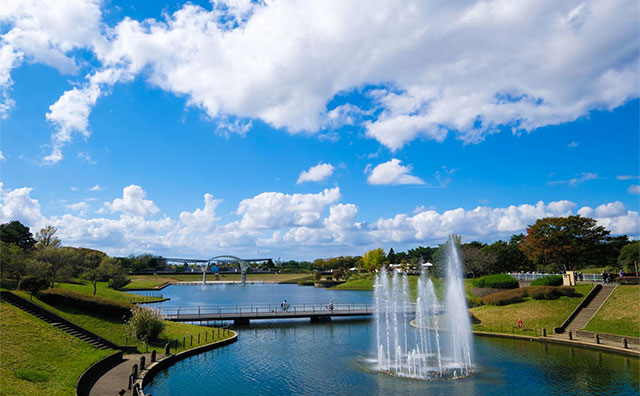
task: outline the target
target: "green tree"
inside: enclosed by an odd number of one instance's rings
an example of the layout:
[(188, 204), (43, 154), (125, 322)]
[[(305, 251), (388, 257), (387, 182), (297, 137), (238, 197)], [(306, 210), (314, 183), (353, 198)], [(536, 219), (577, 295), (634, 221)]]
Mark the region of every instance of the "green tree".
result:
[(30, 298), (32, 301), (33, 295), (37, 294), (41, 291), (47, 289), (49, 284), (49, 280), (44, 277), (36, 275), (28, 275), (23, 277), (20, 281), (18, 286), (20, 290), (24, 290), (30, 292)]
[(364, 254), (362, 258), (363, 266), (365, 270), (370, 272), (379, 269), (386, 260), (386, 256), (384, 251), (382, 248), (378, 248), (369, 251)]
[(518, 235), (515, 235), (507, 242), (500, 240), (485, 246), (482, 249), (494, 254), (496, 258), (495, 264), (489, 269), (488, 273), (492, 274), (509, 272), (524, 271), (531, 271), (535, 269), (535, 265), (529, 260), (519, 247), (519, 243), (524, 237), (523, 233)]
[(63, 281), (73, 276), (72, 257), (72, 252), (62, 248), (56, 248), (52, 246), (49, 246), (41, 249), (38, 249), (35, 255), (35, 260), (44, 263), (48, 269), (48, 278), (52, 287), (54, 287), (54, 283)]
[(6, 243), (0, 240), (0, 279), (19, 279), (26, 273), (25, 262), (25, 253), (19, 246), (13, 243)]
[(594, 219), (578, 215), (565, 217), (550, 217), (537, 220), (535, 224), (527, 228), (527, 234), (520, 244), (522, 250), (529, 259), (538, 265), (544, 270), (564, 271), (573, 270), (595, 264), (601, 244), (609, 234), (608, 230), (598, 225)]
[(387, 255), (387, 260), (392, 264), (396, 264), (396, 255), (393, 249), (394, 248), (390, 248), (390, 249)]
[(490, 251), (484, 250), (482, 244), (472, 243), (463, 245), (461, 249), (463, 264), (465, 272), (473, 278), (490, 273), (491, 269), (495, 264), (496, 260), (496, 255)]
[(125, 324), (125, 328), (128, 334), (136, 339), (137, 339), (146, 343), (156, 340), (164, 328), (165, 325), (160, 313), (147, 308), (136, 306), (131, 310), (132, 315)]
[(626, 245), (621, 249), (620, 254), (618, 258), (618, 265), (627, 269), (628, 272), (636, 272), (640, 263), (640, 241), (636, 241)]
[(42, 249), (43, 248), (50, 247), (59, 248), (61, 244), (61, 240), (56, 236), (57, 228), (49, 225), (37, 232), (35, 236), (36, 244), (36, 248)]
[(12, 243), (24, 250), (30, 250), (36, 243), (28, 227), (24, 226), (21, 222), (15, 220), (8, 223), (0, 224), (0, 241), (7, 243)]

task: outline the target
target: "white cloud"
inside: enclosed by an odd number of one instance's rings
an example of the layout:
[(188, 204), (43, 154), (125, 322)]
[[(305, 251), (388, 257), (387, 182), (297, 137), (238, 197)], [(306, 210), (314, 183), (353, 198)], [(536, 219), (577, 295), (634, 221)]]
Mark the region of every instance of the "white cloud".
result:
[(615, 178), (618, 180), (635, 180), (640, 179), (640, 176), (634, 175), (620, 175)]
[(327, 163), (321, 163), (317, 165), (310, 168), (306, 171), (302, 171), (299, 176), (296, 184), (300, 184), (306, 182), (318, 182), (323, 181), (330, 177), (333, 173), (335, 168), (331, 164)]
[(158, 207), (152, 202), (154, 201), (144, 199), (146, 196), (146, 192), (139, 186), (131, 184), (123, 189), (123, 197), (114, 199), (111, 203), (108, 202), (104, 203), (104, 208), (111, 212), (121, 212), (126, 215), (138, 216), (145, 217), (153, 215), (159, 212)]
[(181, 222), (187, 226), (199, 230), (207, 231), (212, 229), (216, 220), (215, 212), (216, 208), (222, 201), (214, 199), (212, 194), (204, 194), (204, 209), (197, 208), (194, 212), (188, 212), (184, 211), (180, 213), (179, 217)]
[(103, 186), (102, 188), (99, 184), (97, 184), (95, 185), (88, 190), (96, 192), (98, 191), (102, 191), (103, 190)]
[(74, 204), (69, 204), (65, 205), (67, 208), (75, 212), (78, 212), (80, 216), (85, 216), (89, 208), (89, 204), (85, 201), (81, 201)]
[(0, 160), (5, 160), (5, 156), (3, 154), (1, 150), (0, 152)]
[(628, 193), (633, 194), (640, 194), (640, 185), (632, 185), (627, 189)]
[(579, 146), (579, 143), (575, 141), (573, 141), (567, 145), (569, 146), (567, 147), (571, 148), (575, 148)]
[[(167, 216), (156, 220), (150, 220), (139, 215), (150, 208), (128, 210), (115, 219), (100, 217), (88, 218), (71, 214), (47, 217), (42, 214), (39, 201), (31, 196), (32, 188), (5, 189), (0, 184), (0, 219), (2, 223), (16, 219), (35, 230), (48, 224), (58, 227), (59, 234), (65, 245), (97, 248), (112, 254), (123, 254), (150, 252), (167, 255), (182, 255), (208, 257), (216, 253), (236, 253), (241, 256), (257, 248), (269, 255), (273, 253), (299, 259), (310, 259), (341, 254), (360, 254), (369, 249), (381, 246), (412, 247), (418, 244), (430, 246), (444, 242), (450, 233), (461, 234), (464, 241), (477, 240), (489, 242), (523, 232), (539, 218), (572, 214), (576, 204), (569, 201), (517, 205), (501, 208), (481, 206), (471, 209), (458, 208), (441, 212), (425, 209), (411, 215), (399, 214), (369, 223), (358, 221), (358, 206), (350, 203), (336, 203), (340, 198), (338, 189), (326, 190), (318, 194), (298, 194), (264, 193), (241, 202), (238, 209), (241, 220), (218, 225), (215, 210), (220, 201), (213, 198), (212, 194), (204, 194), (204, 208), (189, 212), (181, 212), (177, 221)], [(627, 234), (635, 238), (640, 237), (640, 221), (637, 211), (629, 211), (618, 201), (591, 208), (582, 206), (577, 212), (582, 215), (593, 217), (614, 234)], [(125, 201), (142, 201), (143, 191), (139, 186), (128, 186), (118, 206), (126, 206)], [(251, 217), (262, 203), (264, 210), (276, 210), (277, 215), (286, 219)], [(82, 211), (86, 206), (82, 202), (70, 205), (70, 209)]]
[(578, 185), (587, 181), (600, 179), (599, 178), (598, 174), (589, 172), (582, 172), (580, 175), (568, 180), (563, 180), (551, 181), (546, 184), (551, 185), (555, 185), (566, 184), (574, 187)]
[(394, 158), (387, 162), (377, 165), (371, 172), (367, 180), (369, 184), (376, 185), (390, 185), (413, 184), (426, 184), (423, 180), (418, 177), (408, 174), (412, 171), (410, 166), (404, 166), (400, 164), (400, 160)]
[(93, 160), (91, 156), (88, 153), (84, 152), (79, 152), (77, 156), (78, 158), (83, 160), (90, 164), (91, 165), (96, 165), (97, 163), (97, 161)]
[(250, 229), (277, 228), (289, 226), (314, 226), (319, 223), (326, 206), (337, 202), (340, 198), (340, 189), (336, 187), (316, 194), (285, 194), (277, 192), (266, 192), (240, 202), (236, 213), (242, 216), (240, 224), (243, 228)]
[[(478, 142), (504, 125), (520, 132), (572, 121), (596, 109), (612, 109), (638, 96), (637, 83), (639, 76), (637, 17), (640, 8), (636, 0), (528, 0), (517, 2), (491, 0), (479, 2), (359, 1), (252, 2), (247, 0), (217, 2), (209, 10), (189, 3), (159, 19), (134, 20), (127, 18), (110, 27), (103, 24), (99, 0), (4, 0), (0, 5), (0, 21), (7, 28), (1, 40), (0, 84), (5, 91), (4, 109), (12, 105), (5, 93), (11, 83), (10, 72), (26, 58), (71, 73), (79, 69), (74, 50), (82, 47), (93, 51), (99, 64), (82, 87), (66, 91), (46, 116), (56, 129), (52, 137), (52, 153), (45, 160), (52, 163), (62, 159), (61, 147), (76, 133), (88, 135), (87, 115), (108, 86), (142, 73), (149, 83), (188, 100), (189, 105), (202, 109), (209, 117), (220, 120), (223, 133), (246, 133), (253, 118), (293, 133), (314, 132), (353, 123), (364, 127), (368, 136), (395, 150), (419, 137), (441, 141), (453, 130), (466, 143)], [(326, 107), (336, 95), (347, 92), (362, 93), (373, 101), (376, 116), (363, 120), (355, 103), (344, 103), (335, 108)], [(116, 78), (94, 78), (101, 73), (122, 74)]]

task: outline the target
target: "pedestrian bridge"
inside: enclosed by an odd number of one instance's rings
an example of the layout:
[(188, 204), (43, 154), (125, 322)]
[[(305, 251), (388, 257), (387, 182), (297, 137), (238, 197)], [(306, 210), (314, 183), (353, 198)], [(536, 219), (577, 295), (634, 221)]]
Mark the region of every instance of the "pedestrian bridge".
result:
[[(229, 305), (186, 307), (163, 307), (162, 311), (165, 315), (166, 320), (181, 322), (233, 321), (237, 325), (249, 325), (251, 320), (308, 318), (313, 322), (330, 321), (332, 317), (343, 317), (370, 316), (375, 312), (374, 304), (358, 303), (349, 304), (334, 304), (332, 309), (326, 304), (290, 304), (285, 308), (277, 304), (251, 305)], [(412, 307), (406, 311), (416, 310)]]

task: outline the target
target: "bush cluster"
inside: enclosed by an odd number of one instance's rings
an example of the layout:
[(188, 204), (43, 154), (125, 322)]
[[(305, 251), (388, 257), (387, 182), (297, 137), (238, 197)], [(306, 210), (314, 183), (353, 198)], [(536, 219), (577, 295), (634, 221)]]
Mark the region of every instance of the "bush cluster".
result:
[(622, 285), (635, 285), (640, 284), (640, 277), (638, 276), (626, 276), (622, 277), (617, 277), (615, 281)]
[(550, 300), (555, 299), (561, 296), (572, 296), (575, 292), (574, 288), (567, 286), (532, 286), (527, 288), (527, 292), (533, 299), (538, 300)]
[(488, 275), (473, 279), (472, 283), (474, 287), (483, 288), (513, 289), (517, 289), (519, 285), (518, 281), (513, 277), (507, 274), (497, 274), (493, 275)]
[(165, 325), (160, 311), (153, 311), (150, 309), (137, 306), (131, 309), (131, 317), (125, 324), (126, 331), (131, 336), (146, 343), (157, 340)]
[(553, 276), (549, 276), (538, 279), (535, 280), (530, 283), (531, 286), (562, 286), (563, 284), (563, 279), (562, 275), (551, 275)]
[(75, 308), (96, 312), (108, 316), (121, 318), (123, 317), (128, 318), (131, 314), (132, 304), (111, 299), (82, 293), (64, 289), (52, 289), (42, 292), (40, 296), (41, 300), (51, 304), (59, 304)]
[(485, 296), (482, 300), (484, 304), (491, 305), (497, 305), (499, 306), (522, 302), (527, 295), (526, 292), (526, 288), (517, 288), (515, 289), (507, 290), (500, 292), (495, 293)]
[(483, 298), (482, 300), (484, 304), (501, 306), (520, 302), (524, 301), (524, 297), (530, 297), (536, 300), (550, 300), (555, 299), (561, 296), (572, 296), (576, 293), (574, 287), (564, 286), (529, 286), (531, 287), (513, 289), (491, 294)]

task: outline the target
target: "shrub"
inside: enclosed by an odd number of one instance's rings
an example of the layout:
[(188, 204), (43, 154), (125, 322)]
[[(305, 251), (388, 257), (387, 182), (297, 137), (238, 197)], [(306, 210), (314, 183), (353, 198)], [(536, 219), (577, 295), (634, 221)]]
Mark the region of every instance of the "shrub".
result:
[(33, 295), (37, 294), (49, 286), (49, 280), (43, 277), (32, 275), (27, 275), (21, 279), (18, 286), (20, 290), (24, 290), (30, 292), (30, 297), (32, 300)]
[(507, 290), (500, 292), (494, 293), (484, 297), (482, 300), (484, 304), (501, 306), (515, 303), (522, 302), (527, 295), (527, 290), (523, 288), (516, 288), (518, 289)]
[(108, 298), (96, 296), (64, 289), (51, 289), (41, 293), (41, 300), (51, 304), (58, 304), (90, 311), (98, 312), (104, 315), (121, 318), (123, 317), (128, 318), (131, 314), (132, 304), (115, 300)]
[(512, 289), (517, 289), (519, 285), (518, 281), (513, 277), (507, 274), (496, 274), (494, 275), (487, 275), (479, 278), (473, 279), (472, 283), (474, 287), (483, 288)]
[(120, 289), (132, 281), (123, 273), (119, 272), (115, 273), (109, 281), (109, 287), (115, 289)]
[(557, 298), (561, 296), (571, 296), (575, 294), (575, 289), (571, 287), (567, 286), (553, 287), (555, 286), (533, 286), (528, 288), (528, 293), (533, 299), (538, 300), (552, 300)]
[(619, 284), (624, 285), (635, 285), (640, 284), (640, 277), (638, 276), (625, 276), (623, 277), (617, 277), (616, 280)]
[(131, 317), (125, 324), (126, 331), (131, 336), (146, 343), (156, 340), (164, 328), (165, 325), (160, 311), (153, 311), (149, 309), (138, 306), (131, 309)]
[(563, 277), (560, 275), (551, 275), (553, 276), (549, 276), (538, 279), (535, 280), (530, 283), (531, 286), (562, 286), (563, 284)]

